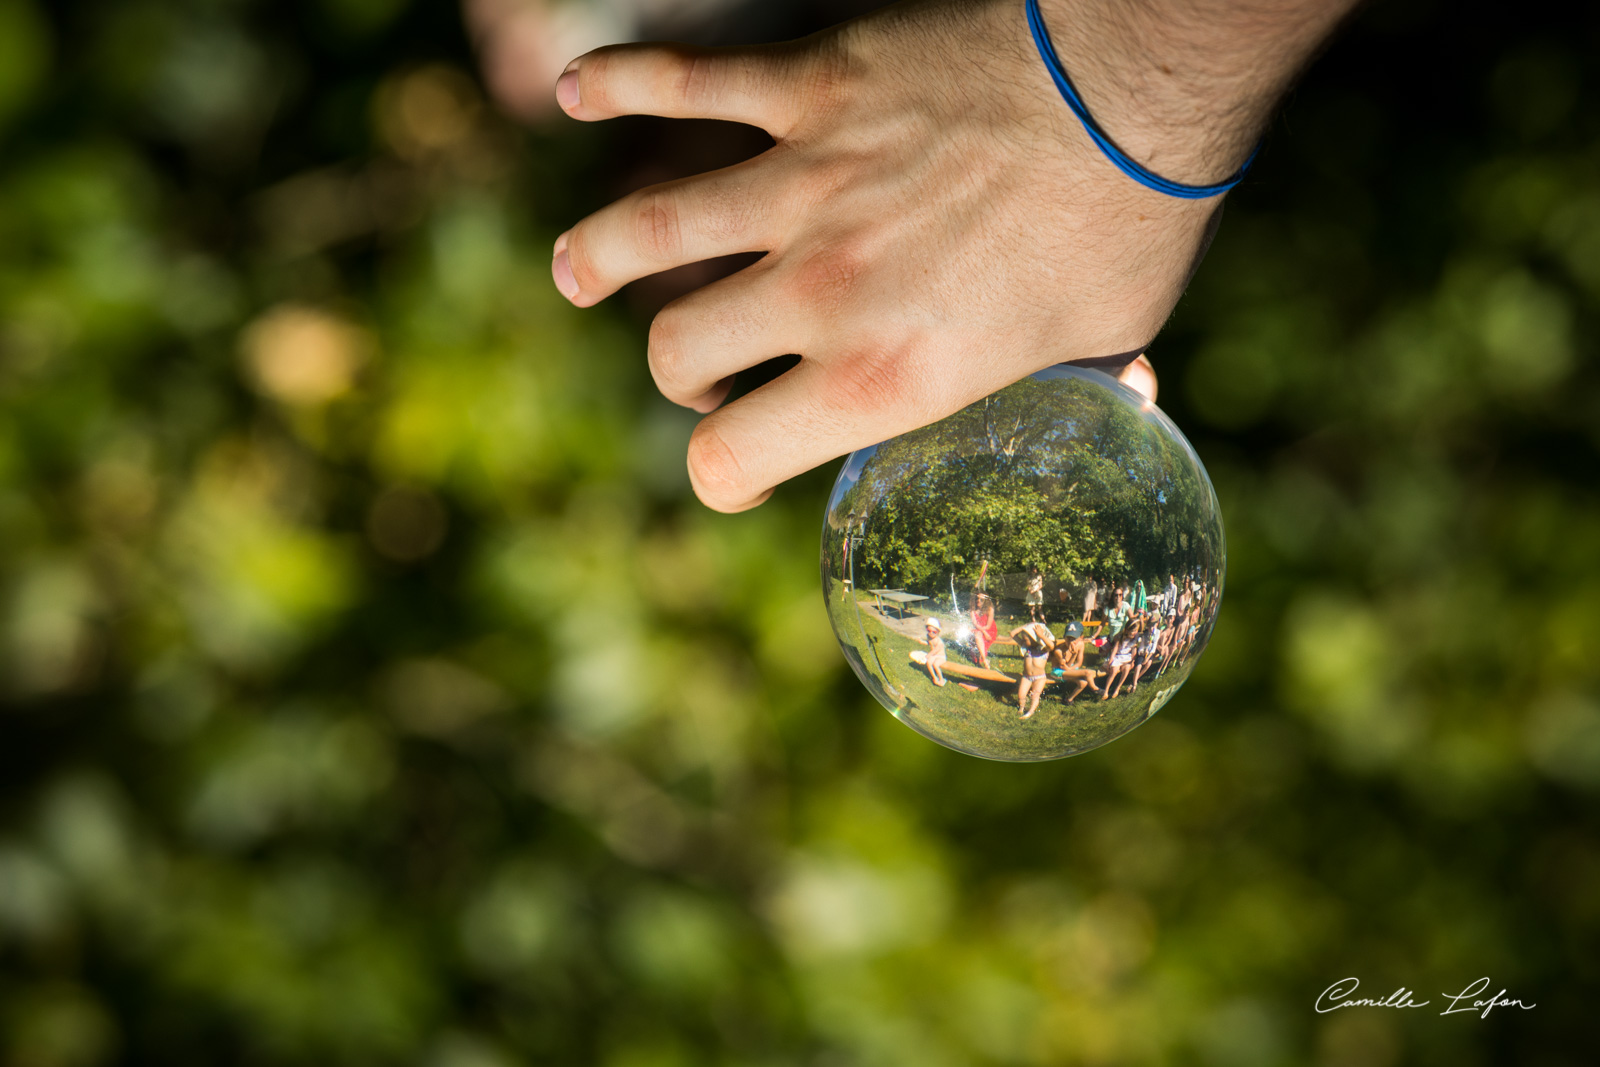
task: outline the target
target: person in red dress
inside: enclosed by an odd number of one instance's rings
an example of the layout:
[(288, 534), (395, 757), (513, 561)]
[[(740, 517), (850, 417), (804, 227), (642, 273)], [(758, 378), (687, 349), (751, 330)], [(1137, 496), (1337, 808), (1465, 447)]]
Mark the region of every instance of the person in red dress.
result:
[(988, 649), (998, 637), (998, 627), (995, 617), (994, 602), (985, 594), (980, 593), (975, 598), (973, 612), (973, 625), (979, 665), (989, 670)]

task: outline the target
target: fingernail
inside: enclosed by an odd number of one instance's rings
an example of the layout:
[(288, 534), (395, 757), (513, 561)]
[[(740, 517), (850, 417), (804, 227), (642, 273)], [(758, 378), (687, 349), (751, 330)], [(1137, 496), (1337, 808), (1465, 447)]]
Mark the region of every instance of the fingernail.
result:
[(576, 70), (570, 69), (561, 75), (556, 84), (556, 96), (559, 106), (566, 110), (570, 110), (578, 106), (580, 99), (578, 80), (579, 75)]
[(565, 298), (571, 301), (575, 300), (579, 290), (570, 263), (568, 254), (564, 249), (555, 255), (552, 268), (552, 272), (555, 285)]
[(561, 233), (555, 241), (553, 249), (553, 257), (558, 256), (567, 249), (568, 241), (571, 230)]

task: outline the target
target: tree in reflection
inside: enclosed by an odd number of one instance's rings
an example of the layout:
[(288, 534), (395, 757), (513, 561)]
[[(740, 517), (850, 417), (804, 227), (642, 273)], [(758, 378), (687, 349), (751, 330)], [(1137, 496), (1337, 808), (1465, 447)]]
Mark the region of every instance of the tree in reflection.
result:
[(857, 482), (838, 499), (832, 512), (862, 517), (855, 555), (858, 582), (934, 589), (955, 575), (970, 578), (985, 558), (995, 573), (1020, 572), (1033, 563), (1062, 584), (1081, 584), (1091, 575), (1108, 582), (1214, 567), (1222, 545), (1214, 500), (1181, 443), (1164, 430), (1164, 417), (1130, 402), (1092, 375), (1026, 379), (940, 422), (882, 443), (862, 466)]

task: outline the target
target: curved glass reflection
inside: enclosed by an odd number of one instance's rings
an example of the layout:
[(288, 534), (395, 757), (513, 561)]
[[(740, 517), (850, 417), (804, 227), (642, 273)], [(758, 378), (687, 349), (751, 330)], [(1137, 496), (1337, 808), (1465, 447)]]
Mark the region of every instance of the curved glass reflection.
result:
[(869, 691), (902, 722), (943, 745), (987, 759), (1045, 761), (1086, 751), (1126, 733), (1159, 711), (1191, 673), (1211, 633), (1224, 586), (1225, 549), (1220, 507), (1204, 467), (1181, 432), (1157, 407), (1103, 372), (1063, 365), (1039, 372), (935, 424), (851, 454), (833, 487), (823, 529), (822, 578), (827, 611), (844, 654)]

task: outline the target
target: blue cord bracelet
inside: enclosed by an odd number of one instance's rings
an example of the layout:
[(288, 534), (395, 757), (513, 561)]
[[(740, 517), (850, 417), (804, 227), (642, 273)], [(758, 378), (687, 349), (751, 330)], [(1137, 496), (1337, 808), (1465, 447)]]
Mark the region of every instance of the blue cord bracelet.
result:
[(1181, 184), (1159, 176), (1127, 156), (1096, 123), (1072, 84), (1047, 34), (1037, 0), (1026, 0), (1026, 11), (1030, 30), (1042, 59), (1061, 94), (1086, 131), (1111, 162), (1123, 173), (1149, 188), (1171, 196), (1187, 199), (1204, 199), (1227, 192), (1241, 181), (1259, 152), (1260, 144), (1232, 176), (1217, 184), (1202, 186)]

